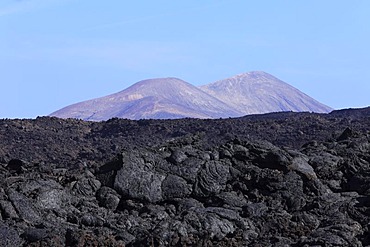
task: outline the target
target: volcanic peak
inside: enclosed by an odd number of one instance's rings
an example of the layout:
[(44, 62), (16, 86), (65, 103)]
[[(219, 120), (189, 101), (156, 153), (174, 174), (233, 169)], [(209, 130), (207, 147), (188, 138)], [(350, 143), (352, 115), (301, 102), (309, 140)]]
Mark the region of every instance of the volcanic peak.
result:
[(134, 119), (149, 118), (182, 118), (186, 117), (205, 118), (236, 117), (251, 114), (285, 111), (293, 111), (328, 112), (333, 109), (318, 102), (286, 83), (263, 71), (254, 71), (240, 74), (199, 87), (194, 86), (180, 79), (173, 77), (149, 79), (140, 81), (122, 91), (103, 97), (78, 103), (59, 110), (50, 115), (65, 118), (77, 118), (96, 121), (105, 120), (114, 117)]

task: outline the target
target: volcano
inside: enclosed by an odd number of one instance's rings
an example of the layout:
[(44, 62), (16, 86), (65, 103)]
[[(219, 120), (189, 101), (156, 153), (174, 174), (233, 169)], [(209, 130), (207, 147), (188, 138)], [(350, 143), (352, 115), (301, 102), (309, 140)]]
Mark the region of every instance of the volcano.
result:
[(99, 98), (88, 100), (65, 107), (49, 115), (64, 118), (74, 118), (93, 121), (107, 120), (114, 117), (132, 119), (161, 119), (192, 118), (217, 118), (238, 117), (243, 115), (285, 111), (326, 113), (331, 111), (332, 109), (310, 97), (292, 86), (265, 72), (255, 72), (257, 71), (237, 75), (233, 77), (198, 87), (194, 86), (189, 83), (177, 78), (160, 78), (144, 80), (136, 83), (123, 91)]
[(331, 108), (317, 101), (288, 84), (265, 72), (253, 71), (255, 72), (244, 73), (239, 75), (202, 86), (201, 89), (206, 92), (231, 106), (236, 110), (243, 113), (244, 115), (286, 111), (301, 112), (309, 111), (308, 112), (326, 113), (331, 111)]
[(103, 97), (82, 102), (68, 106), (51, 114), (51, 116), (55, 116), (63, 118), (74, 118), (97, 121), (110, 119), (114, 117), (132, 119), (169, 119), (190, 117), (195, 118), (216, 118), (242, 115), (232, 107), (192, 85), (182, 80), (175, 78), (158, 78), (156, 79), (150, 79), (141, 81), (124, 90), (114, 94)]

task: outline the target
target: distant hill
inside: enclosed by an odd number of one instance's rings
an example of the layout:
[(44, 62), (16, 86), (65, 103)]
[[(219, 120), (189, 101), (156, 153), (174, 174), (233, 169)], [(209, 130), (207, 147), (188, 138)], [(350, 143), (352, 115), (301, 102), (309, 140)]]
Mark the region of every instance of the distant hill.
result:
[(303, 111), (323, 113), (331, 111), (331, 108), (320, 103), (295, 88), (265, 72), (249, 72), (199, 87), (199, 88), (177, 78), (162, 78), (143, 80), (120, 92), (103, 97), (80, 102), (63, 108), (50, 115), (62, 118), (75, 118), (96, 121), (106, 120), (114, 117), (132, 119), (170, 119), (190, 117), (195, 118), (218, 118), (235, 117), (252, 114), (287, 111), (299, 112)]
[(269, 74), (264, 72), (256, 72), (256, 71), (238, 75), (206, 85), (202, 86), (201, 89), (213, 96), (223, 101), (244, 114), (256, 114), (274, 112), (289, 111), (300, 112), (304, 111), (321, 113), (325, 113), (333, 110), (329, 107), (324, 105), (303, 93), (297, 89)]
[(109, 119), (115, 117), (133, 119), (169, 119), (190, 117), (195, 118), (210, 118), (231, 117), (240, 116), (241, 113), (225, 103), (208, 94), (196, 87), (182, 80), (175, 78), (162, 78), (156, 79), (143, 80), (120, 92), (100, 98), (90, 100), (71, 105), (61, 109), (51, 114), (51, 116), (55, 116), (63, 118), (74, 118), (97, 121)]

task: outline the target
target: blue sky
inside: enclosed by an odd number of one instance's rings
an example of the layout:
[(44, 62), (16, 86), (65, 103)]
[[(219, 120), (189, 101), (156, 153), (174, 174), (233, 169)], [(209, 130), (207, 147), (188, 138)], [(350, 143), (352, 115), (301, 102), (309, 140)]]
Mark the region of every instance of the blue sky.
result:
[(155, 1), (47, 0), (0, 0), (0, 75), (1, 81), (0, 118), (32, 118), (48, 114), (70, 104), (120, 91), (140, 80), (161, 77), (178, 77), (194, 85), (201, 85), (248, 71), (259, 70), (267, 72), (290, 84), (323, 103), (335, 108), (362, 107), (370, 105), (370, 1), (364, 0), (313, 0), (307, 1), (285, 0), (263, 0), (259, 1), (237, 0), (193, 0), (181, 1), (159, 0)]

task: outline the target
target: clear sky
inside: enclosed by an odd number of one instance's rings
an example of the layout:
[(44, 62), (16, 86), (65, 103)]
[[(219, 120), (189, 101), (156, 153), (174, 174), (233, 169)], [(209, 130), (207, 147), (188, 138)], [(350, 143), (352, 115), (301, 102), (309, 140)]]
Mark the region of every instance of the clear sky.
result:
[(370, 0), (312, 0), (308, 1), (288, 0), (188, 0), (184, 1), (162, 0), (151, 1), (93, 0), (0, 0), (0, 75), (1, 81), (0, 118), (30, 118), (46, 115), (67, 105), (117, 92), (143, 79), (162, 77), (178, 77), (194, 85), (202, 85), (237, 74), (255, 70), (265, 71), (288, 83), (321, 102), (335, 108), (362, 107), (370, 105)]

